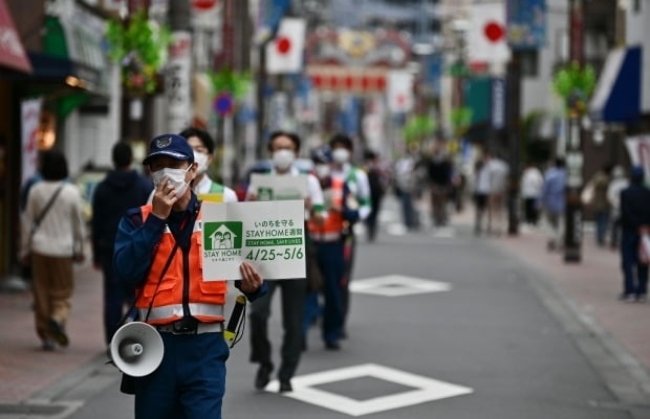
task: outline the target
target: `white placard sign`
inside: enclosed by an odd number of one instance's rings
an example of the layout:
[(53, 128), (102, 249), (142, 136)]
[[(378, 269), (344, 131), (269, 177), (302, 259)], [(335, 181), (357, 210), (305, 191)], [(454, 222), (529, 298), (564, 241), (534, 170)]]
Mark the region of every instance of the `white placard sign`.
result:
[(217, 204), (204, 202), (202, 207), (203, 261), (203, 275), (205, 281), (222, 280), (234, 280), (241, 279), (239, 268), (241, 263), (245, 261), (256, 267), (265, 280), (292, 279), (306, 278), (305, 254), (304, 207), (304, 200), (264, 201)]
[(250, 191), (256, 195), (258, 201), (289, 200), (302, 199), (309, 196), (308, 189), (308, 176), (305, 174), (295, 175), (285, 175), (263, 174), (253, 173), (251, 176)]

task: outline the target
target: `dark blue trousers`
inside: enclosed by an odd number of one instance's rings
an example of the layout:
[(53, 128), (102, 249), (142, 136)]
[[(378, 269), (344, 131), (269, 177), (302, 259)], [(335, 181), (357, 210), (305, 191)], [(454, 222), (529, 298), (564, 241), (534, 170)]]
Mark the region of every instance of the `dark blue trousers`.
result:
[(161, 333), (165, 347), (164, 358), (158, 369), (148, 376), (135, 379), (135, 419), (221, 419), (222, 401), (225, 391), (226, 361), (229, 356), (229, 349), (222, 334), (214, 332), (195, 335), (173, 335), (169, 333)]
[(346, 266), (344, 256), (342, 241), (318, 243), (317, 260), (322, 273), (323, 281), (324, 306), (323, 315), (323, 338), (326, 343), (336, 343), (340, 339), (343, 328), (344, 317), (345, 313), (344, 302), (344, 291), (341, 282), (345, 272)]
[(648, 272), (648, 265), (639, 263), (639, 252), (640, 234), (633, 232), (624, 230), (622, 233), (621, 246), (621, 263), (624, 279), (623, 295), (628, 296), (644, 296), (647, 294)]

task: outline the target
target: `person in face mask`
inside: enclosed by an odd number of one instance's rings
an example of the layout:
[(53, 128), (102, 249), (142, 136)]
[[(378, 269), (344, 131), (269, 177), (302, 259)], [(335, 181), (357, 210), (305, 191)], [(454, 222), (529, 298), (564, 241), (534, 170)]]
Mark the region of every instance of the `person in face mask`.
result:
[[(372, 211), (370, 185), (366, 172), (355, 166), (350, 163), (353, 150), (353, 143), (350, 137), (344, 134), (339, 133), (334, 135), (329, 141), (329, 145), (332, 150), (332, 178), (342, 181), (350, 192), (348, 198), (348, 208), (357, 207), (358, 211), (358, 221), (362, 222), (366, 220)], [(343, 298), (344, 316), (343, 325), (342, 338), (346, 337), (345, 325), (348, 311), (349, 311), (349, 297), (350, 295), (348, 286), (352, 276), (356, 244), (356, 239), (353, 228), (348, 228), (345, 237), (346, 269), (342, 281), (344, 285)]]
[[(202, 218), (201, 203), (189, 185), (197, 177), (198, 165), (194, 161), (194, 153), (184, 136), (166, 134), (154, 138), (151, 142), (148, 155), (142, 164), (149, 166), (155, 187), (152, 203), (128, 211), (120, 221), (115, 241), (113, 265), (116, 275), (124, 285), (135, 290), (135, 307), (139, 313), (139, 319), (155, 327), (163, 340), (165, 355), (156, 372), (144, 377), (131, 377), (134, 382), (131, 390), (135, 397), (135, 418), (175, 417), (220, 419), (225, 385), (225, 361), (228, 357), (229, 349), (223, 335), (224, 323), (224, 308), (228, 286), (226, 282), (203, 277), (202, 264)], [(251, 264), (245, 262), (240, 265), (241, 279), (233, 284), (251, 301), (265, 294), (266, 287), (260, 274)]]
[(197, 164), (197, 174), (193, 184), (193, 189), (195, 193), (205, 200), (212, 200), (213, 197), (220, 202), (238, 202), (237, 196), (234, 190), (216, 182), (209, 177), (207, 173), (208, 169), (212, 162), (214, 157), (215, 144), (213, 139), (207, 131), (201, 129), (192, 127), (182, 131), (179, 135), (187, 139), (194, 152), (194, 160)]
[[(281, 355), (281, 364), (278, 370), (279, 392), (292, 392), (291, 380), (297, 369), (301, 354), (303, 307), (307, 282), (304, 278), (268, 281), (269, 293), (251, 305), (250, 316), (251, 362), (259, 364), (255, 379), (255, 387), (261, 391), (269, 384), (274, 367), (271, 357), (271, 343), (268, 337), (268, 323), (273, 294), (276, 288), (281, 288), (282, 296), (282, 309), (284, 334)], [(289, 132), (278, 131), (271, 134), (267, 149), (271, 156), (273, 167), (269, 173), (284, 176), (307, 176), (308, 194), (304, 198), (307, 211), (306, 218), (318, 220), (323, 217), (323, 194), (318, 180), (314, 175), (301, 173), (293, 164), (300, 150), (301, 141), (297, 134)], [(249, 188), (246, 200), (256, 200), (260, 198)], [(306, 234), (305, 248), (309, 249), (310, 243)]]

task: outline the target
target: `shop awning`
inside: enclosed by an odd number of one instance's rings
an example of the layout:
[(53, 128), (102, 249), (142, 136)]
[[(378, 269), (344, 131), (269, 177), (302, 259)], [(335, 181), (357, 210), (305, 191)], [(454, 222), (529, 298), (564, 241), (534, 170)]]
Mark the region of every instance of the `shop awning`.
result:
[(592, 119), (610, 123), (619, 123), (632, 122), (640, 116), (642, 51), (640, 46), (635, 47), (619, 48), (609, 52), (603, 71), (600, 76), (595, 92), (589, 105), (589, 109)]
[(31, 65), (27, 57), (25, 50), (15, 26), (9, 10), (4, 0), (0, 0), (0, 66), (10, 67), (9, 68), (27, 73), (31, 73), (32, 69)]

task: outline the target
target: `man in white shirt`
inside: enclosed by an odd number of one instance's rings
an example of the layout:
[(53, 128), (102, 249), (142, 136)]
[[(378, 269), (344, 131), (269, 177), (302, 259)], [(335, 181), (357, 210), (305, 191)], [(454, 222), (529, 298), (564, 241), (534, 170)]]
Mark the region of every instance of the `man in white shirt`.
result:
[(524, 208), (525, 222), (530, 225), (535, 226), (537, 225), (539, 217), (539, 210), (540, 202), (544, 180), (541, 171), (531, 162), (529, 162), (522, 175), (521, 186), (521, 195), (524, 202)]
[[(291, 380), (298, 366), (302, 350), (302, 325), (306, 287), (305, 278), (268, 281), (268, 293), (251, 304), (250, 323), (251, 350), (250, 361), (259, 365), (255, 380), (255, 387), (259, 390), (263, 390), (269, 382), (274, 367), (271, 358), (271, 343), (268, 337), (268, 322), (273, 294), (277, 287), (282, 289), (282, 310), (284, 334), (281, 355), (281, 364), (277, 374), (280, 385), (280, 392), (292, 392)], [(285, 176), (297, 176), (302, 175), (294, 164), (300, 150), (301, 140), (295, 133), (278, 131), (271, 134), (268, 148), (272, 158), (273, 166), (270, 173)], [(324, 216), (324, 200), (320, 183), (315, 176), (307, 173), (308, 189), (308, 196), (305, 197), (306, 219), (310, 217), (317, 219)], [(257, 192), (249, 188), (246, 200), (258, 200)], [(309, 237), (305, 224), (305, 238)]]

